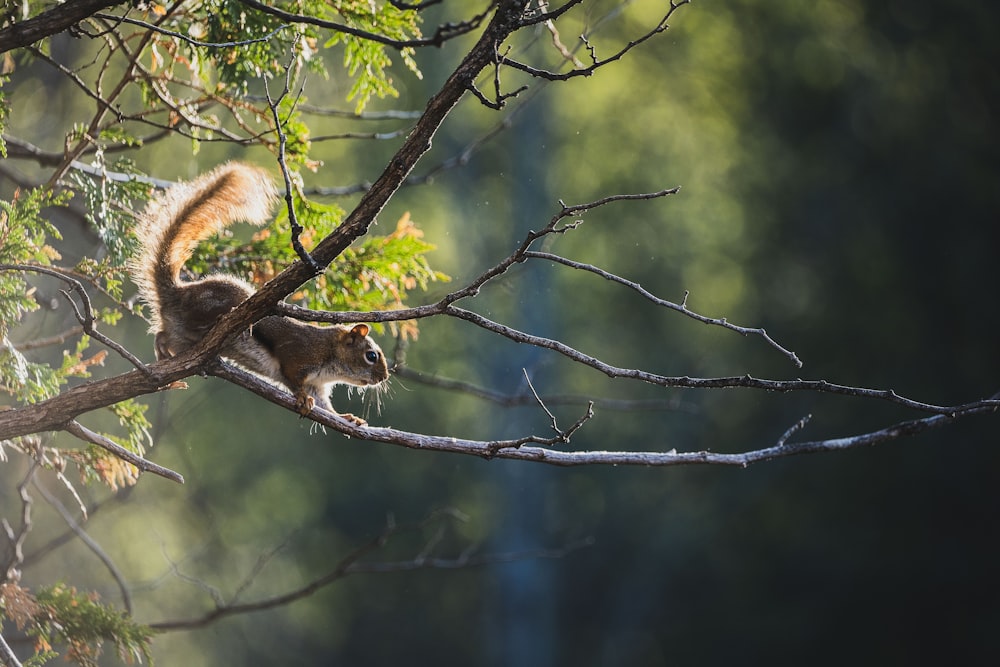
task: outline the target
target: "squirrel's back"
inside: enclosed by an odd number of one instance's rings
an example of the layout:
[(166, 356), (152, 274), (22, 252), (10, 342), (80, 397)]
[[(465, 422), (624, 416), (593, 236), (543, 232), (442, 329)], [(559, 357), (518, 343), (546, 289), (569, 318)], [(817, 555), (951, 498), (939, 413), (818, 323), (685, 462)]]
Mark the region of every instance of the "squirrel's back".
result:
[(181, 286), (180, 272), (198, 243), (236, 222), (262, 224), (269, 221), (276, 195), (273, 182), (265, 170), (246, 164), (233, 162), (221, 166), (189, 182), (173, 186), (158, 198), (151, 200), (140, 220), (138, 231), (141, 244), (140, 250), (132, 263), (132, 274), (144, 299), (151, 307), (155, 326), (164, 302)]

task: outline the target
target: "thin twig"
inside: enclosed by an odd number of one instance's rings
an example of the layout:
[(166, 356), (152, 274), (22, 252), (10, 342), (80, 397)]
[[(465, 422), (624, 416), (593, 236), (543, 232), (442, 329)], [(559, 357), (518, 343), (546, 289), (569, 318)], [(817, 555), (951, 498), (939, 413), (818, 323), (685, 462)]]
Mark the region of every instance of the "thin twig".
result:
[(557, 263), (576, 269), (593, 273), (607, 280), (621, 284), (635, 291), (648, 300), (658, 305), (681, 313), (701, 323), (717, 326), (739, 333), (744, 336), (756, 335), (761, 337), (770, 345), (792, 361), (799, 369), (804, 365), (796, 354), (778, 343), (762, 328), (752, 328), (735, 325), (729, 322), (724, 318), (713, 318), (698, 314), (688, 308), (687, 303), (689, 292), (685, 292), (684, 300), (680, 304), (657, 297), (637, 283), (592, 265), (567, 259), (549, 252), (527, 251), (525, 257), (545, 260)]
[[(628, 43), (613, 55), (602, 60), (596, 58), (596, 53), (592, 46), (586, 41), (587, 48), (592, 58), (592, 64), (586, 67), (581, 67), (564, 72), (556, 72), (538, 68), (504, 57), (500, 61), (500, 65), (506, 65), (526, 73), (531, 76), (549, 81), (564, 81), (578, 77), (589, 77), (597, 70), (619, 60), (635, 48), (657, 35), (667, 30), (668, 26), (667, 22), (679, 7), (689, 3), (689, 0), (684, 0), (679, 2), (672, 2), (668, 11), (654, 27), (644, 34)], [(551, 13), (542, 13), (525, 22), (526, 25), (543, 22), (549, 22), (568, 8), (574, 3), (566, 3), (566, 5)]]
[[(63, 271), (52, 268), (35, 265), (9, 264), (0, 264), (0, 271), (18, 271), (39, 273), (60, 279), (71, 286), (71, 291), (61, 290), (74, 311), (75, 316), (87, 334), (113, 350), (131, 363), (139, 370), (143, 372), (148, 372), (145, 364), (125, 348), (96, 329), (96, 321), (90, 299), (81, 282), (70, 276)], [(78, 295), (84, 306), (82, 312), (70, 294), (70, 291)]]
[(20, 578), (19, 569), (24, 560), (23, 546), (28, 534), (31, 530), (32, 524), (32, 511), (33, 499), (26, 489), (41, 465), (37, 458), (31, 457), (28, 470), (22, 480), (17, 487), (18, 493), (22, 503), (21, 522), (19, 529), (15, 532), (4, 517), (3, 522), (6, 535), (11, 543), (11, 553), (4, 568), (3, 577), (4, 582), (17, 582)]
[(43, 348), (52, 345), (60, 345), (64, 344), (70, 339), (84, 333), (83, 326), (74, 326), (60, 333), (45, 337), (23, 342), (16, 345), (17, 349), (23, 352)]
[(563, 435), (558, 426), (556, 418), (539, 396), (532, 383), (526, 369), (522, 368), (522, 372), (528, 387), (536, 402), (547, 415), (550, 421), (551, 427), (558, 434)]
[(811, 419), (812, 415), (811, 414), (805, 416), (786, 430), (776, 442), (776, 447), (783, 447), (792, 436), (805, 428), (805, 427)]
[[(284, 197), (289, 218), (292, 246), (299, 258), (317, 274), (321, 273), (323, 269), (302, 245), (300, 237), (304, 230), (298, 221), (294, 206), (292, 182), (289, 170), (286, 161), (286, 150), (287, 138), (283, 128), (285, 121), (281, 119), (278, 108), (279, 104), (290, 92), (292, 60), (285, 68), (285, 77), (283, 90), (276, 100), (272, 100), (269, 87), (265, 78), (265, 92), (268, 106), (272, 114), (277, 135), (279, 139), (278, 153), (277, 157), (284, 181), (285, 191)], [(296, 97), (301, 96), (303, 90), (301, 86)]]
[(141, 471), (152, 473), (183, 485), (184, 479), (182, 475), (172, 470), (147, 460), (123, 447), (104, 436), (88, 429), (74, 419), (65, 425), (64, 430), (84, 441), (97, 445), (134, 466)]

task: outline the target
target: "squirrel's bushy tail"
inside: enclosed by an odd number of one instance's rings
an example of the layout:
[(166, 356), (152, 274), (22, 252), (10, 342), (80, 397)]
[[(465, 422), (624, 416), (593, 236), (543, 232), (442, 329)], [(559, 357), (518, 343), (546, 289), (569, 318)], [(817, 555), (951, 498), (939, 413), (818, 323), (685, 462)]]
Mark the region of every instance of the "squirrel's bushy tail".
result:
[(184, 264), (190, 257), (198, 243), (235, 222), (246, 222), (260, 225), (270, 220), (276, 193), (273, 182), (265, 170), (241, 163), (227, 163), (189, 182), (173, 186), (160, 197), (150, 201), (138, 226), (141, 248), (132, 264), (132, 274), (145, 301), (153, 305), (162, 301), (158, 296), (180, 284), (179, 274)]

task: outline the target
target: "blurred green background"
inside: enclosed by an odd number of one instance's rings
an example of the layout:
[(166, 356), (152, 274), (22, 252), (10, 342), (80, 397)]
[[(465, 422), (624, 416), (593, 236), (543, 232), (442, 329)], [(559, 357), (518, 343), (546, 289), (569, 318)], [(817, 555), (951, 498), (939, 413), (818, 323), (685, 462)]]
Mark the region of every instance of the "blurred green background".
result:
[[(408, 525), (443, 507), (463, 514), (405, 532), (363, 558), (366, 563), (409, 561), (436, 538), (433, 556), (531, 553), (588, 543), (559, 558), (524, 557), (479, 567), (352, 575), (289, 607), (226, 618), (197, 631), (165, 633), (153, 645), (161, 665), (388, 664), (478, 665), (977, 664), (992, 656), (998, 613), (997, 419), (982, 418), (877, 448), (780, 460), (742, 468), (561, 468), (410, 451), (316, 432), (308, 423), (219, 380), (191, 378), (189, 390), (150, 397), (157, 461), (186, 475), (184, 487), (150, 476), (105, 504), (86, 525), (134, 587), (136, 617), (149, 622), (192, 617), (211, 608), (210, 586), (231, 597), (267, 553), (271, 556), (241, 598), (248, 601), (289, 590), (321, 575), (393, 520)], [(474, 310), (530, 333), (555, 338), (613, 364), (671, 375), (799, 377), (893, 390), (924, 401), (952, 405), (987, 397), (999, 389), (997, 266), (1000, 252), (997, 121), (1000, 10), (993, 2), (697, 2), (677, 13), (668, 31), (590, 78), (533, 86), (499, 115), (469, 97), (451, 115), (415, 174), (425, 176), (510, 118), (511, 126), (479, 145), (462, 167), (437, 171), (431, 184), (402, 189), (379, 218), (384, 233), (407, 211), (437, 247), (430, 261), (454, 279), (415, 299), (427, 303), (495, 263), (566, 204), (681, 185), (678, 196), (609, 206), (587, 213), (582, 227), (551, 242), (550, 251), (615, 272), (662, 297), (687, 302), (696, 312), (762, 327), (806, 362), (801, 370), (761, 341), (694, 323), (591, 275), (539, 262), (518, 266), (471, 304)], [(456, 320), (426, 321), (408, 352), (409, 367), (513, 394), (525, 392), (524, 371), (542, 395), (662, 401), (661, 410), (602, 409), (572, 441), (572, 448), (741, 451), (771, 445), (803, 415), (814, 415), (800, 439), (850, 435), (918, 416), (891, 406), (829, 396), (667, 391), (606, 377), (545, 351), (513, 344)], [(510, 407), (399, 378), (373, 424), (484, 440), (547, 432), (549, 418), (535, 406)], [(90, 103), (37, 62), (19, 69), (7, 89), (21, 95), (37, 87), (31, 113), (15, 109), (8, 131), (53, 151)], [(589, 26), (602, 56), (659, 20), (660, 3), (605, 3), (576, 10), (559, 24), (564, 43)], [(312, 155), (325, 163), (307, 184), (331, 188), (375, 179), (401, 140), (316, 142)], [(28, 585), (63, 579), (115, 601), (118, 591), (90, 550), (72, 541), (39, 559), (26, 575)], [(134, 154), (141, 167), (159, 178), (188, 178), (228, 158), (268, 160), (263, 151), (207, 143), (191, 158), (189, 145), (161, 145)], [(467, 38), (418, 56), (424, 80), (400, 70), (401, 99), (377, 102), (375, 108), (421, 109), (471, 43)], [(518, 35), (512, 53), (525, 62), (557, 64), (546, 32)], [(331, 80), (307, 82), (309, 103), (340, 108), (350, 83), (336, 69)], [(313, 136), (349, 131), (390, 131), (406, 125), (313, 118)], [(142, 322), (121, 326), (116, 337), (153, 359)], [(50, 312), (27, 337), (58, 329), (69, 317), (64, 308)], [(4, 470), (3, 504), (13, 508), (20, 471)], [(35, 548), (64, 529), (39, 517)], [(565, 427), (585, 410), (578, 404), (552, 408)], [(337, 394), (335, 405), (358, 413), (358, 398)], [(510, 71), (502, 79), (511, 90), (523, 81)], [(53, 49), (81, 48), (64, 38)]]

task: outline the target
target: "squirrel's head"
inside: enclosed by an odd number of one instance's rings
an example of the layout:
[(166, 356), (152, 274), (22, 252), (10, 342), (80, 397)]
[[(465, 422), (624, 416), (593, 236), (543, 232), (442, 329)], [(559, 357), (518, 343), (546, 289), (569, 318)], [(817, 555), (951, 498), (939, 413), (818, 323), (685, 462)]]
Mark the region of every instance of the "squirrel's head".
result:
[(388, 379), (389, 375), (388, 368), (385, 356), (378, 344), (368, 336), (370, 328), (367, 324), (356, 324), (343, 333), (343, 340), (346, 349), (350, 350), (351, 358), (347, 360), (352, 369), (357, 372), (350, 383), (359, 386), (366, 386), (377, 385)]

